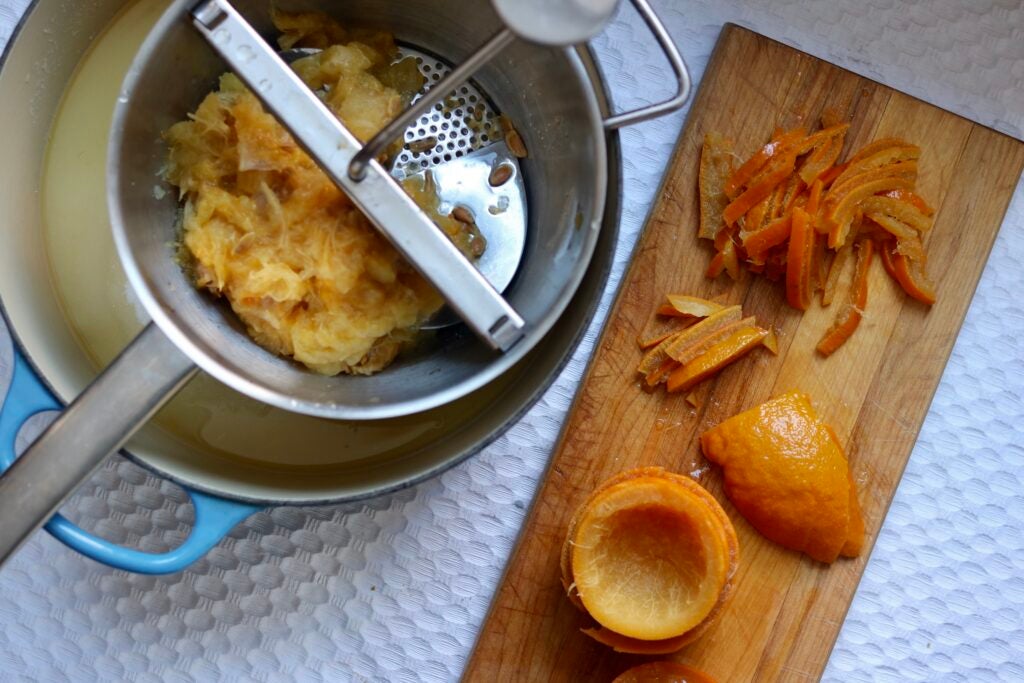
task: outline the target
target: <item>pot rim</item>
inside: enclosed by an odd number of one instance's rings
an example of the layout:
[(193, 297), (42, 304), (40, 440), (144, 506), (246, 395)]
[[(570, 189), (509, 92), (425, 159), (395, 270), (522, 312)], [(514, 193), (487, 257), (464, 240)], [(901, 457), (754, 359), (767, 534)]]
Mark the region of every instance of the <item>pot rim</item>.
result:
[[(525, 415), (551, 386), (569, 362), (594, 318), (606, 288), (613, 261), (611, 257), (598, 276), (598, 292), (587, 304), (587, 310), (574, 336), (567, 344), (560, 360), (522, 403), (517, 410), (472, 446), (421, 472), (400, 482), (353, 494), (310, 499), (278, 498), (256, 498), (239, 494), (227, 489), (212, 487), (180, 477), (156, 466), (126, 448), (119, 449), (118, 454), (157, 476), (189, 489), (204, 492), (234, 501), (278, 505), (310, 505), (354, 502), (377, 497), (408, 488), (440, 474), (465, 461), (497, 440)], [(619, 136), (616, 130), (602, 132), (598, 139), (602, 140), (606, 151), (603, 171), (605, 200), (599, 229), (610, 242), (613, 252), (618, 240), (623, 187), (621, 172), (622, 162)], [(589, 82), (602, 118), (613, 109), (611, 96), (603, 72), (589, 45), (582, 45), (573, 50), (579, 58), (583, 74)], [(25, 345), (7, 310), (2, 293), (0, 293), (0, 315), (16, 348), (39, 380), (62, 406), (66, 406), (70, 399), (58, 392), (48, 376), (41, 371), (30, 348)], [(22, 32), (42, 0), (32, 0), (11, 34), (0, 56), (0, 71), (2, 71)], [(559, 315), (553, 317), (545, 335), (580, 291), (578, 286), (595, 265), (591, 257), (586, 268), (582, 269)]]

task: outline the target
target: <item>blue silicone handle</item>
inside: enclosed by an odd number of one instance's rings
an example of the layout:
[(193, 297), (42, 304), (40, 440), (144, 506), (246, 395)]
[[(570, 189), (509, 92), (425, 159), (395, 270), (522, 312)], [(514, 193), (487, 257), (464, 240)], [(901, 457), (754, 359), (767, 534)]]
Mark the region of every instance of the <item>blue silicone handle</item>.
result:
[[(73, 549), (88, 557), (116, 568), (144, 574), (166, 574), (180, 571), (202, 557), (238, 523), (262, 507), (233, 501), (186, 489), (195, 509), (194, 529), (184, 543), (169, 552), (159, 554), (147, 553), (122, 547), (86, 532), (58, 513), (44, 527), (55, 537)], [(0, 471), (6, 470), (15, 460), (15, 438), (25, 421), (39, 412), (62, 409), (61, 404), (39, 379), (16, 347), (13, 354), (13, 376), (6, 400), (0, 404)]]

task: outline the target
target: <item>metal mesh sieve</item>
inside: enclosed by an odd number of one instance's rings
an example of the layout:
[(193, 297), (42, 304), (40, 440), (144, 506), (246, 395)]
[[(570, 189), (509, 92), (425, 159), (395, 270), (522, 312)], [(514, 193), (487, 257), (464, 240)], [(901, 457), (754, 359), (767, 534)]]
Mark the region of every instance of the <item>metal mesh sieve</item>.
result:
[[(497, 111), (485, 95), (470, 82), (458, 87), (405, 131), (405, 145), (395, 161), (398, 167), (418, 166), (422, 170), (463, 156), (502, 139)], [(402, 56), (415, 58), (420, 71), (426, 79), (428, 89), (451, 71), (452, 67), (447, 63), (427, 53), (403, 45), (400, 49)]]

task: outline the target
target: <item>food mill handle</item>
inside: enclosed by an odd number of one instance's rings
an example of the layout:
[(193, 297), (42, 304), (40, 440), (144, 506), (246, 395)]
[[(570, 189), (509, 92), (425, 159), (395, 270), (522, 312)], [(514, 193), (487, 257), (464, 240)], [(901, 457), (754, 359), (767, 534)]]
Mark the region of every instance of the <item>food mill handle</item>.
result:
[[(150, 324), (11, 466), (0, 479), (0, 564), (4, 563), (30, 535), (50, 518), (68, 496), (92, 473), (105, 457), (119, 449), (130, 436), (191, 378), (197, 368), (163, 334), (155, 325)], [(13, 429), (4, 429), (11, 443), (2, 445), (13, 447)]]
[(192, 9), (193, 24), (263, 104), (292, 135), (318, 165), (392, 244), (439, 292), (451, 307), (491, 349), (506, 351), (524, 337), (525, 323), (518, 314), (418, 206), (378, 162), (372, 160), (360, 181), (349, 176), (350, 165), (362, 146), (357, 139), (226, 0), (205, 0)]
[(631, 111), (611, 116), (604, 121), (605, 128), (610, 130), (643, 122), (675, 111), (682, 107), (690, 96), (691, 82), (688, 70), (680, 52), (663, 24), (647, 0), (631, 0), (637, 11), (650, 29), (663, 51), (676, 77), (678, 86), (676, 95), (668, 100)]

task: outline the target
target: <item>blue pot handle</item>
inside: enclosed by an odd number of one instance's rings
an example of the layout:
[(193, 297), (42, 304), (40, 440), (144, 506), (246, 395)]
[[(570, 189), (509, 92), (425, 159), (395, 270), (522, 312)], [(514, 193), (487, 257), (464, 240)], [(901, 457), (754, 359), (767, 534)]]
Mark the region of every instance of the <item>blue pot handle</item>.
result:
[[(157, 554), (143, 552), (122, 547), (100, 538), (83, 530), (58, 513), (44, 526), (52, 535), (76, 551), (95, 560), (119, 569), (146, 574), (166, 574), (181, 571), (202, 557), (238, 523), (262, 507), (254, 505), (232, 501), (185, 488), (195, 508), (195, 520), (193, 530), (184, 543), (169, 552)], [(13, 352), (11, 385), (4, 401), (0, 405), (0, 472), (4, 471), (15, 461), (15, 439), (24, 422), (41, 411), (58, 410), (63, 407), (39, 379), (16, 346)]]

